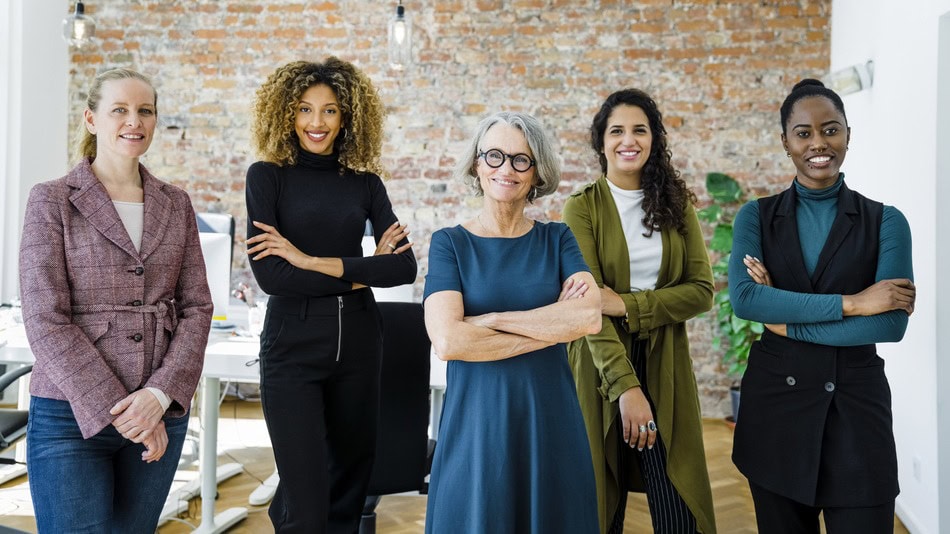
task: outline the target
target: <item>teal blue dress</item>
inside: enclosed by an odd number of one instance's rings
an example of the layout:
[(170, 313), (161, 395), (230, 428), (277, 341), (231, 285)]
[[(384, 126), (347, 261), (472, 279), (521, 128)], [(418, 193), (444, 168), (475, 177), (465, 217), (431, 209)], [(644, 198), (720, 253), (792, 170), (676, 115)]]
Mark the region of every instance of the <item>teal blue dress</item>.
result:
[[(595, 481), (588, 442), (564, 343), (495, 362), (449, 361), (445, 401), (429, 486), (425, 533), (517, 534), (599, 533)], [(446, 290), (462, 292), (465, 316), (533, 309), (556, 302), (563, 280), (575, 273), (588, 270), (572, 232), (563, 223), (537, 223), (526, 235), (516, 238), (488, 238), (475, 236), (460, 226), (440, 230), (432, 236), (424, 297)]]

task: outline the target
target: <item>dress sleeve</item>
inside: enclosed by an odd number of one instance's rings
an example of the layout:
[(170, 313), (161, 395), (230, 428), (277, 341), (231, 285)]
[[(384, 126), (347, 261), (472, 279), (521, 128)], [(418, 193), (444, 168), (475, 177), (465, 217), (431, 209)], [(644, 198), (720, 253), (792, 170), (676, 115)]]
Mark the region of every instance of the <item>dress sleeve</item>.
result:
[[(600, 376), (602, 384), (601, 390), (609, 401), (616, 401), (622, 393), (640, 384), (624, 345), (621, 341), (614, 321), (608, 316), (602, 314), (602, 326), (599, 333), (585, 336), (580, 342), (587, 343), (595, 366)], [(592, 211), (589, 205), (590, 200), (583, 194), (568, 198), (563, 209), (563, 221), (571, 228), (583, 256), (598, 286), (603, 287), (603, 276), (598, 257), (598, 246), (593, 230)]]
[[(417, 265), (413, 250), (411, 248), (399, 254), (387, 254), (376, 256), (342, 258), (344, 270), (343, 279), (374, 287), (391, 287), (414, 282), (417, 271)], [(374, 231), (374, 241), (378, 244), (383, 233), (398, 220), (394, 212), (384, 184), (378, 176), (372, 175), (369, 180), (370, 205), (370, 218)], [(396, 248), (409, 242), (404, 238)]]
[(443, 229), (434, 233), (431, 239), (428, 258), (428, 270), (424, 290), (423, 300), (435, 293), (442, 291), (462, 291), (461, 277), (458, 254), (448, 233)]
[(842, 295), (801, 293), (771, 287), (756, 283), (750, 276), (743, 262), (743, 258), (747, 255), (762, 259), (768, 270), (768, 258), (763, 258), (758, 206), (758, 201), (751, 201), (741, 208), (734, 221), (733, 228), (733, 242), (728, 271), (730, 301), (736, 315), (741, 318), (764, 323), (777, 324), (836, 321), (842, 319)]
[[(685, 212), (685, 221), (687, 225), (687, 233), (685, 237), (685, 269), (679, 282), (652, 290), (638, 291), (620, 295), (625, 304), (627, 312), (628, 329), (632, 333), (638, 333), (641, 340), (649, 337), (650, 331), (671, 324), (681, 323), (711, 309), (713, 301), (713, 279), (708, 254), (699, 221), (694, 209), (690, 205)], [(664, 251), (664, 255), (669, 255), (671, 251)], [(677, 237), (671, 235), (671, 240)]]
[[(814, 323), (796, 323), (787, 325), (788, 336), (793, 339), (833, 346), (852, 346), (883, 342), (894, 342), (902, 340), (909, 318), (906, 312), (899, 309), (872, 316), (846, 317), (839, 321)], [(885, 206), (883, 210), (879, 241), (879, 253), (875, 281), (897, 278), (907, 278), (913, 280), (911, 232), (906, 219), (900, 211), (890, 206)]]
[[(298, 268), (282, 258), (272, 255), (259, 260), (249, 259), (250, 267), (260, 288), (269, 295), (292, 296), (322, 296), (339, 294), (352, 289), (352, 283), (320, 273)], [(278, 166), (258, 161), (250, 166), (246, 178), (247, 238), (252, 237), (263, 232), (251, 223), (256, 221), (277, 227), (277, 205), (279, 194), (279, 183)]]
[(562, 283), (571, 276), (579, 272), (591, 272), (581, 252), (576, 239), (572, 231), (566, 224), (560, 223), (556, 223), (561, 228), (560, 237), (560, 277)]

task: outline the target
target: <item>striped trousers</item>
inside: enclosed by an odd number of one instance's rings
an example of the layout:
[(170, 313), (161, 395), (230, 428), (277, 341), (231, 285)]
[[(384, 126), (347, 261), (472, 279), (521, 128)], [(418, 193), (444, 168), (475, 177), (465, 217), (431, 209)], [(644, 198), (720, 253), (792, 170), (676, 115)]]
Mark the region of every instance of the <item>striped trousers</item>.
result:
[[(656, 441), (653, 448), (640, 451), (632, 449), (622, 441), (622, 433), (617, 433), (621, 461), (629, 461), (635, 457), (643, 474), (654, 534), (693, 534), (697, 532), (696, 520), (669, 479), (666, 471), (667, 459), (662, 437), (663, 429), (658, 429)], [(641, 389), (648, 400), (655, 417), (655, 407), (647, 389), (646, 360), (646, 341), (636, 340), (631, 351), (631, 360), (635, 371), (641, 383)], [(608, 534), (623, 534), (627, 491), (621, 491), (620, 503), (608, 530)], [(627, 487), (626, 481), (621, 481), (621, 488)], [(626, 469), (620, 468), (620, 474), (626, 473)]]

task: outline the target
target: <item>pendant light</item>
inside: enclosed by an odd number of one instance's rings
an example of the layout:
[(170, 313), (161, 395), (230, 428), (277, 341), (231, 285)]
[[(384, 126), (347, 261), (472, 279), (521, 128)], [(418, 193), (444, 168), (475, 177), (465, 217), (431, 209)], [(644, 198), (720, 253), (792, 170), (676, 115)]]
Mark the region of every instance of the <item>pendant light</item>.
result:
[(63, 19), (63, 39), (71, 46), (81, 47), (91, 42), (91, 38), (95, 36), (95, 23), (92, 18), (84, 14), (85, 10), (84, 5), (82, 1), (77, 1), (74, 13)]
[(396, 70), (402, 70), (411, 63), (411, 26), (409, 18), (406, 14), (405, 9), (400, 0), (397, 6), (396, 13), (389, 23), (388, 40), (388, 54), (390, 67)]

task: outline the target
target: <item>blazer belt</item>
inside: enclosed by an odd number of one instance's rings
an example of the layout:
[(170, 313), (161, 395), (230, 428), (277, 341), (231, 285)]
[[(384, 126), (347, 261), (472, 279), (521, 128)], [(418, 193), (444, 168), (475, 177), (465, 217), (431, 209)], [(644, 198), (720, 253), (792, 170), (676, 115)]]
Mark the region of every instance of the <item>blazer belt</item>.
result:
[(155, 316), (155, 353), (164, 355), (165, 345), (164, 329), (174, 333), (178, 320), (174, 301), (158, 301), (155, 305), (145, 304), (137, 306), (129, 305), (96, 304), (84, 305), (75, 305), (71, 306), (72, 313), (77, 315), (116, 312), (132, 312), (146, 314), (151, 314)]

